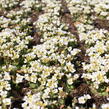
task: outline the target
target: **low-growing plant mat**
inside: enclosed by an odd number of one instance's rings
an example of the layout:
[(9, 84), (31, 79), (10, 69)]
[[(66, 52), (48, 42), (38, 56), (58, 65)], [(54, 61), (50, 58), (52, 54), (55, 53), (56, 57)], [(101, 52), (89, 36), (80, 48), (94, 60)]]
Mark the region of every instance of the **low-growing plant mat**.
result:
[(0, 109), (109, 109), (109, 1), (107, 0), (54, 0), (1, 0), (0, 3)]

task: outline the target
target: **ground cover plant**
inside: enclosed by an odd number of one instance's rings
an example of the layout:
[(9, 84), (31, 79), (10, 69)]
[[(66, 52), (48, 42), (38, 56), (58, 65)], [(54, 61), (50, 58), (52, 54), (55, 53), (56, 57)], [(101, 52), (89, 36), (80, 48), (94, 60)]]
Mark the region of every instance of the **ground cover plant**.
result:
[(109, 109), (109, 0), (0, 0), (0, 109)]

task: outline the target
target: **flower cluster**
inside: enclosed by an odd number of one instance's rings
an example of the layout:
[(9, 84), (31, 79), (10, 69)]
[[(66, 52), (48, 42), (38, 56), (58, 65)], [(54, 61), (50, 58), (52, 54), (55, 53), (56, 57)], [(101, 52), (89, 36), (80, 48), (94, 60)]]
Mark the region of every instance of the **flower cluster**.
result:
[(83, 104), (89, 99), (91, 99), (91, 96), (87, 94), (87, 95), (82, 96), (78, 98), (78, 102), (81, 104)]
[(9, 72), (1, 72), (0, 75), (0, 108), (6, 108), (7, 104), (9, 107), (11, 103), (11, 98), (8, 97), (8, 93), (11, 89), (10, 82), (11, 78)]

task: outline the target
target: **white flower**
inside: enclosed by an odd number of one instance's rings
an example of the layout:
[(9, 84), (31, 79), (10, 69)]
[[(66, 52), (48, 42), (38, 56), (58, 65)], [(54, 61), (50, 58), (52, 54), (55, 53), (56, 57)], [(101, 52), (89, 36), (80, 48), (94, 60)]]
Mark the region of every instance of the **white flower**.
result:
[(75, 109), (79, 109), (80, 108), (76, 106)]
[(78, 102), (81, 104), (84, 104), (86, 101), (83, 96), (82, 96), (78, 98)]
[(10, 105), (11, 103), (11, 99), (9, 98), (5, 98), (4, 100), (3, 98), (3, 103), (6, 105)]
[(100, 15), (105, 16), (109, 13), (107, 12), (101, 12)]
[(16, 77), (16, 83), (18, 83), (22, 82), (22, 81), (24, 77), (19, 74), (17, 74)]
[(83, 96), (85, 97), (83, 98), (87, 99), (91, 99), (91, 96), (88, 94), (87, 94)]
[(81, 104), (83, 104), (89, 99), (91, 99), (91, 96), (88, 94), (84, 94), (84, 95), (78, 98), (78, 102)]
[(109, 109), (109, 103), (105, 104), (102, 104), (101, 107), (103, 109)]
[(71, 62), (67, 62), (69, 63), (66, 63), (66, 66), (68, 70), (69, 71), (73, 73), (75, 72), (74, 66)]
[(10, 80), (11, 79), (9, 73), (10, 72), (4, 72), (4, 80)]
[(109, 98), (106, 99), (109, 101)]
[(74, 80), (78, 79), (79, 77), (79, 75), (77, 74), (74, 75)]
[(77, 54), (77, 53), (81, 51), (82, 50), (77, 49), (73, 49), (71, 52), (71, 56), (72, 54), (73, 56)]
[(72, 78), (68, 78), (68, 80), (67, 81), (70, 86), (73, 82), (73, 79)]

